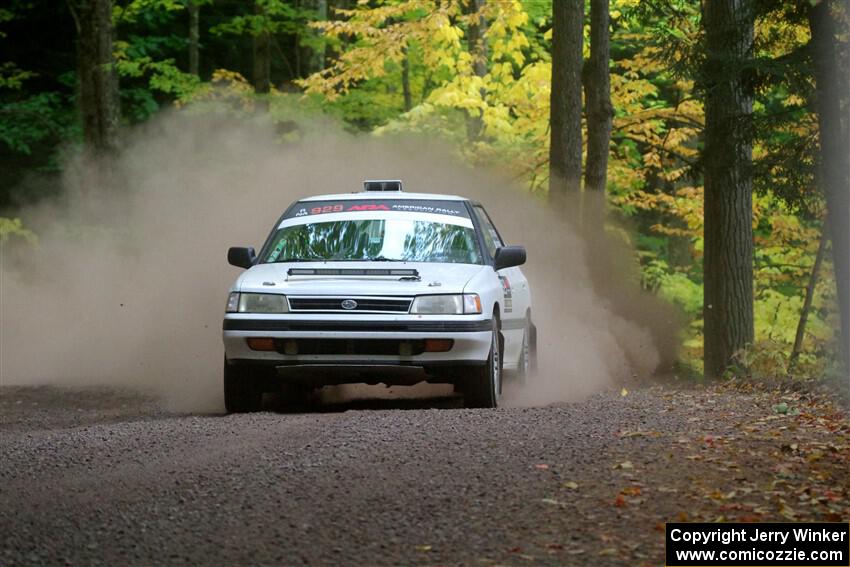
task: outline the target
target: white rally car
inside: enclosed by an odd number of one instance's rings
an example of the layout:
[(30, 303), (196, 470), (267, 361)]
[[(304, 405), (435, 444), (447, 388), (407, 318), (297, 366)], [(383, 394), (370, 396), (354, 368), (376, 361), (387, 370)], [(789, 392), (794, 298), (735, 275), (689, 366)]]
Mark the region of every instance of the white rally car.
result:
[(225, 406), (230, 413), (259, 410), (264, 392), (281, 391), (293, 401), (306, 397), (314, 388), (331, 384), (354, 383), (414, 384), (421, 381), (451, 383), (463, 394), (467, 407), (496, 407), (501, 393), (503, 370), (523, 380), (535, 363), (536, 339), (529, 285), (519, 266), (526, 261), (525, 248), (505, 245), (481, 204), (456, 196), (402, 192), (401, 181), (366, 181), (364, 192), (311, 197), (292, 204), (278, 220), (258, 255), (253, 248), (230, 248), (227, 261), (245, 270), (232, 286), (223, 323)]

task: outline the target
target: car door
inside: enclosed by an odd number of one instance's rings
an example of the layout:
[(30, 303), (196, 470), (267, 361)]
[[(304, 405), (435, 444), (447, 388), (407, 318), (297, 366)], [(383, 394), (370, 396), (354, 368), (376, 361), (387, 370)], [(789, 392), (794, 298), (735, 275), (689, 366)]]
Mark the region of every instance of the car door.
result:
[[(502, 332), (505, 338), (504, 365), (509, 368), (515, 367), (521, 353), (523, 333), (530, 308), (530, 292), (528, 282), (519, 266), (502, 269), (496, 272), (501, 283), (503, 298), (501, 302), (502, 309), (501, 318)], [(481, 228), (484, 242), (489, 253), (492, 258), (497, 248), (506, 245), (485, 209), (479, 203), (473, 206)]]

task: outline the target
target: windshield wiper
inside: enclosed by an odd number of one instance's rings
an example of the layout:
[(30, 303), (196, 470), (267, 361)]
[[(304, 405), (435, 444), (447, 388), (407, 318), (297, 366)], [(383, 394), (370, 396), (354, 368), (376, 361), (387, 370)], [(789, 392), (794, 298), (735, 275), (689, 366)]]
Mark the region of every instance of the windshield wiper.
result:
[(275, 263), (299, 262), (309, 262), (322, 261), (315, 259), (310, 259), (295, 257), (286, 257), (288, 258), (279, 259), (274, 262)]
[(372, 261), (379, 262), (405, 262), (408, 260), (402, 259), (390, 258), (383, 256), (377, 256), (372, 258), (329, 258), (325, 259), (317, 258), (309, 258), (289, 257), (277, 260), (273, 263), (302, 262), (368, 262)]

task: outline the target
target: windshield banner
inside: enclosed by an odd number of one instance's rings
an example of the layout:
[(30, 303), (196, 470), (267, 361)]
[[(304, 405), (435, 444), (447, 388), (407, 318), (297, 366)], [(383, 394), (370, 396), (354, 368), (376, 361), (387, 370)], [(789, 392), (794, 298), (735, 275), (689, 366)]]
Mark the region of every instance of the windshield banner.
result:
[(369, 199), (367, 200), (309, 201), (299, 203), (286, 212), (285, 219), (336, 213), (381, 211), (394, 212), (407, 212), (433, 214), (455, 217), (469, 218), (469, 213), (463, 201), (426, 200), (387, 200)]

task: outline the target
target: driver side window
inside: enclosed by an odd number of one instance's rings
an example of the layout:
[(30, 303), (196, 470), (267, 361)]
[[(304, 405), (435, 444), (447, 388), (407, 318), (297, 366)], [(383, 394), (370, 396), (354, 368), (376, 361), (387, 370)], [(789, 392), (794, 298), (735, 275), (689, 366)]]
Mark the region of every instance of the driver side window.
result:
[(497, 248), (504, 246), (504, 244), (486, 212), (480, 205), (475, 205), (474, 208), (478, 217), (483, 230), (483, 237), (490, 256), (494, 256)]

